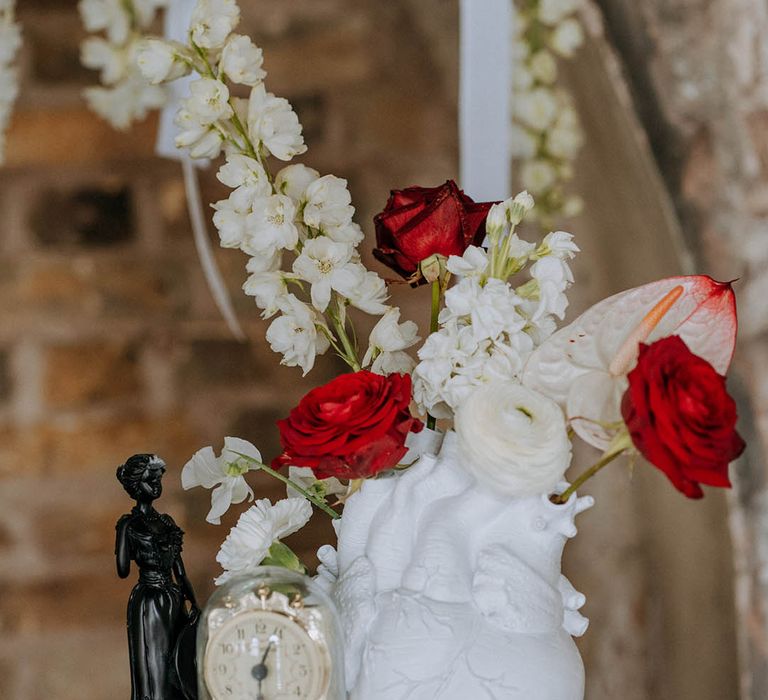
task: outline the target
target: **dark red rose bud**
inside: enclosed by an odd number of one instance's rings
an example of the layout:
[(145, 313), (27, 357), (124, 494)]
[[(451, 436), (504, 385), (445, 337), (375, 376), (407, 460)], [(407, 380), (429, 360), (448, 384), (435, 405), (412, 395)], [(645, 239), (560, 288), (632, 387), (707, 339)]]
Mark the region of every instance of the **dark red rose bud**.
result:
[(622, 400), (622, 414), (634, 444), (649, 462), (665, 473), (676, 488), (690, 498), (701, 498), (703, 494), (700, 484), (729, 488), (728, 465), (743, 452), (746, 445), (735, 429), (737, 417), (735, 402), (727, 392), (725, 380), (707, 361), (691, 352), (680, 336), (669, 336), (649, 345), (641, 344), (637, 366), (628, 374), (629, 386)]
[(288, 418), (277, 422), (284, 452), (271, 463), (274, 468), (290, 465), (311, 468), (318, 479), (333, 477), (348, 479), (368, 478), (397, 465), (407, 451), (404, 444), (408, 432), (418, 432), (424, 427), (421, 422), (411, 416), (409, 409), (411, 398), (411, 379), (409, 375), (393, 374), (385, 377), (363, 369), (354, 373), (341, 375), (325, 385), (311, 390), (290, 413)]
[(377, 246), (373, 253), (376, 258), (415, 285), (425, 283), (419, 272), (419, 264), (434, 254), (439, 254), (447, 258), (451, 255), (462, 255), (469, 245), (480, 245), (485, 237), (484, 226), (488, 211), (494, 202), (476, 203), (459, 189), (455, 182), (449, 180), (444, 185), (432, 188), (412, 187), (392, 192), (384, 210), (374, 218)]

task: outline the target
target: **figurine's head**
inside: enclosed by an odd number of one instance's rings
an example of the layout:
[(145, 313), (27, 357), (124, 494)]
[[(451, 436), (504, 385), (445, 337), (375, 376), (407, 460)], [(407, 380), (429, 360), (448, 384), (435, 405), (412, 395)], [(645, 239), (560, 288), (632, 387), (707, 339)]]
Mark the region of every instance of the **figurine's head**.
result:
[(131, 457), (117, 469), (117, 478), (131, 497), (139, 502), (151, 502), (160, 497), (162, 493), (162, 477), (167, 467), (161, 458), (151, 454), (138, 454)]

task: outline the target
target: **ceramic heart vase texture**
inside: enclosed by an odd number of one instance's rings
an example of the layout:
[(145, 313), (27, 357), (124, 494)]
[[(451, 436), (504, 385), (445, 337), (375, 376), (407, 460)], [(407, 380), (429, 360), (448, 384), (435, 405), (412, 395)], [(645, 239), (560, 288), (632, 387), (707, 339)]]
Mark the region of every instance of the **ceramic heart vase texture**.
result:
[(589, 621), (577, 611), (586, 601), (561, 573), (561, 557), (565, 543), (577, 533), (574, 516), (592, 506), (593, 499), (572, 497), (563, 505), (554, 505), (546, 494), (510, 499), (480, 485), (462, 465), (455, 433), (449, 431), (438, 454), (425, 454), (408, 470), (367, 482), (348, 500), (338, 527), (338, 549), (327, 546), (320, 550), (321, 574), (337, 603), (346, 637), (346, 677), (351, 700), (454, 700), (458, 698), (503, 698), (511, 700), (582, 700), (584, 695), (584, 667), (572, 638), (585, 632)]

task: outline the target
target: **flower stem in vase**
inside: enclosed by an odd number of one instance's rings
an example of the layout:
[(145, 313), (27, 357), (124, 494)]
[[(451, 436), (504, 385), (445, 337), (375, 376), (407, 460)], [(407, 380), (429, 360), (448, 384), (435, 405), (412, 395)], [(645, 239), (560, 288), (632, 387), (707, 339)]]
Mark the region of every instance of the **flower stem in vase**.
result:
[[(434, 333), (439, 329), (438, 318), (439, 314), (442, 289), (441, 280), (438, 278), (432, 282), (431, 308), (430, 325), (430, 334)], [(436, 418), (428, 413), (427, 416), (427, 429), (434, 430), (436, 425)]]
[(567, 489), (561, 494), (553, 495), (550, 500), (556, 504), (565, 504), (573, 494), (588, 480), (626, 451), (632, 446), (631, 439), (628, 432), (624, 431), (617, 435), (599, 460), (575, 479)]

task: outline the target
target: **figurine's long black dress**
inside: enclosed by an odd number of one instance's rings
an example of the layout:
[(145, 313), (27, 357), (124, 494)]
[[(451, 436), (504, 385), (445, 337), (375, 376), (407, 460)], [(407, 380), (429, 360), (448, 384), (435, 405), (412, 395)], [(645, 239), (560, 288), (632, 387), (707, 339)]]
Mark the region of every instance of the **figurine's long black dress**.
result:
[(182, 592), (171, 576), (174, 563), (181, 553), (183, 532), (175, 524), (170, 516), (151, 511), (148, 515), (134, 508), (131, 514), (122, 517), (128, 521), (126, 532), (130, 557), (139, 566), (139, 580), (129, 597), (127, 618), (132, 681), (132, 700), (183, 700), (183, 696), (177, 688), (172, 669), (173, 647), (186, 618)]

